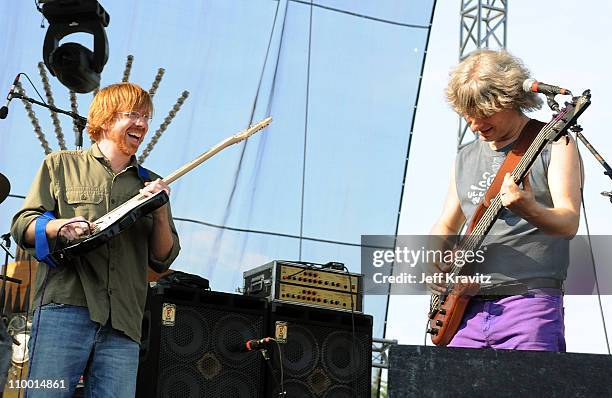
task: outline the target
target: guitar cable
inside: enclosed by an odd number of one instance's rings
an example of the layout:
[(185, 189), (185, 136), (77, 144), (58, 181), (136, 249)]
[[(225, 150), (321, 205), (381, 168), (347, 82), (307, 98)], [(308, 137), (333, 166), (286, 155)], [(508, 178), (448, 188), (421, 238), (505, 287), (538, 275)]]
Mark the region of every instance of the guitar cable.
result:
[(78, 223), (82, 223), (84, 222), (88, 224), (88, 228), (90, 232), (90, 235), (93, 229), (92, 227), (92, 223), (86, 220), (78, 220), (74, 221), (71, 221), (66, 223), (59, 228), (56, 235), (54, 244), (52, 252), (56, 252), (57, 245), (60, 235), (61, 230), (65, 227), (71, 224)]
[[(48, 265), (46, 263), (47, 269), (41, 290), (41, 295), (38, 307), (37, 319), (40, 323), (41, 309), (43, 304), (47, 283), (49, 278), (49, 274), (54, 270)], [(36, 326), (36, 331), (32, 330), (31, 329), (31, 333), (34, 334), (32, 343), (32, 347), (29, 358), (30, 362), (30, 365), (28, 369), (28, 380), (32, 368), (37, 340), (38, 335), (40, 332), (40, 324), (38, 323)], [(59, 238), (61, 230), (67, 225), (79, 222), (84, 222), (81, 220), (77, 221), (72, 221), (65, 224), (61, 226), (58, 230), (54, 244), (53, 252), (55, 252)], [(27, 387), (24, 394), (24, 398), (27, 398)], [(30, 264), (30, 281), (31, 279), (31, 266)], [(68, 389), (69, 387), (69, 380), (67, 380)], [(26, 326), (27, 324), (27, 316), (26, 318)], [(31, 265), (31, 260), (30, 260), (29, 259)], [(36, 323), (36, 320), (33, 321)], [(28, 313), (29, 316), (29, 310)]]
[[(352, 290), (352, 281), (349, 269), (343, 263), (343, 268), (346, 272), (347, 277), (348, 281), (349, 295), (351, 299), (351, 328), (352, 344), (351, 351), (349, 357), (352, 359), (349, 366), (353, 366), (354, 361), (353, 354), (359, 354), (356, 344), (357, 344), (356, 334), (355, 327), (355, 323), (354, 300)], [(351, 369), (353, 377), (351, 381), (353, 385), (353, 393), (356, 393), (357, 389), (357, 375), (358, 369)]]
[(286, 396), (286, 392), (284, 388), (284, 374), (282, 358), (282, 354), (280, 345), (276, 339), (272, 338), (269, 338), (276, 343), (279, 358), (280, 380), (280, 388), (279, 397), (282, 397), (281, 398)]
[(584, 173), (582, 157), (576, 140), (575, 139), (577, 153), (579, 157), (580, 171), (580, 188), (581, 202), (584, 215), (585, 225), (586, 229), (592, 267), (599, 307), (606, 344), (608, 355), (612, 355), (608, 335), (603, 307), (601, 299), (601, 294), (597, 276), (595, 260), (591, 239), (590, 229), (589, 227), (585, 204), (583, 188), (584, 184)]
[[(24, 367), (23, 363), (25, 362), (27, 350), (28, 342), (24, 340), (23, 344), (26, 346), (22, 348), (22, 354), (20, 359), (23, 361), (19, 373), (19, 380), (23, 380), (23, 375)], [(28, 254), (28, 267), (29, 275), (30, 291), (32, 291), (32, 256)], [(24, 335), (28, 336), (27, 332), (28, 324), (30, 320), (29, 316), (30, 314), (29, 308), (26, 305), (26, 321), (24, 331)], [(21, 398), (22, 389), (20, 388), (18, 393), (17, 398)], [(29, 299), (28, 294), (26, 289), (26, 296), (24, 302), (26, 298), (29, 305)], [(30, 335), (32, 331), (30, 328)], [(28, 369), (28, 375), (29, 373), (29, 367)]]
[[(32, 326), (32, 333), (34, 334), (32, 343), (32, 347), (29, 358), (30, 363), (29, 365), (27, 379), (29, 380), (33, 362), (37, 340), (38, 335), (40, 331), (40, 324), (38, 323), (36, 325), (36, 329), (35, 333)], [(41, 309), (48, 280), (49, 275), (52, 271), (52, 268), (48, 265), (46, 263), (47, 269), (41, 290), (41, 294), (40, 301), (38, 307), (38, 312), (37, 316), (38, 322), (40, 322), (41, 313)], [(27, 387), (25, 390), (24, 397), (27, 398), (28, 394)], [(36, 320), (33, 321), (36, 323)]]
[(277, 340), (271, 337), (268, 337), (269, 340), (273, 341), (276, 345), (278, 353), (279, 361), (280, 379), (280, 383), (274, 372), (274, 369), (271, 364), (267, 355), (263, 351), (265, 350), (259, 350), (262, 354), (265, 362), (269, 368), (272, 376), (276, 384), (280, 389), (278, 397), (282, 398), (286, 397), (286, 392), (284, 388), (284, 374), (282, 358), (282, 354), (280, 345)]

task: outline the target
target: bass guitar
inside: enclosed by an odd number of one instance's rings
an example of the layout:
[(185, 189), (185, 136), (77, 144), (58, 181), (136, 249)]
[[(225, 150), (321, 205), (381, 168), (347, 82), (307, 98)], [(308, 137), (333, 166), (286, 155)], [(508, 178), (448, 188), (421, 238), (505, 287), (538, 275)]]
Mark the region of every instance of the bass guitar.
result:
[[(449, 343), (457, 331), (460, 325), (467, 306), (472, 297), (479, 292), (480, 286), (477, 282), (462, 283), (458, 282), (450, 282), (444, 294), (432, 294), (430, 303), (428, 332), (434, 344), (443, 346)], [(586, 90), (581, 96), (573, 97), (572, 102), (568, 102), (535, 136), (511, 174), (516, 184), (520, 184), (537, 158), (548, 144), (568, 134), (568, 130), (575, 126), (578, 118), (590, 104), (590, 91)], [(456, 250), (465, 252), (478, 250), (487, 234), (491, 229), (503, 209), (500, 192), (488, 202), (488, 206), (484, 205), (479, 207), (472, 218), (466, 233), (461, 239)], [(454, 261), (450, 265), (449, 273), (456, 275), (469, 275), (471, 267), (466, 267), (463, 262)], [(467, 280), (478, 280), (467, 278), (456, 278)]]
[[(133, 224), (139, 219), (167, 203), (169, 199), (165, 191), (160, 191), (148, 197), (140, 193), (105, 215), (94, 221), (90, 224), (91, 234), (82, 240), (70, 242), (64, 247), (49, 254), (59, 263), (70, 256), (81, 255), (104, 244)], [(247, 138), (271, 124), (272, 118), (268, 117), (240, 132), (222, 141), (190, 162), (184, 165), (163, 179), (166, 184), (170, 184), (224, 149)]]

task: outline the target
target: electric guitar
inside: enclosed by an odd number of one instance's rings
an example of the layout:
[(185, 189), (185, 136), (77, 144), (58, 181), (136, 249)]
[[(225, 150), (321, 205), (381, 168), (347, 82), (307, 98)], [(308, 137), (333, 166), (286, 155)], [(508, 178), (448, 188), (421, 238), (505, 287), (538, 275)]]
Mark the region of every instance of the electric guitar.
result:
[[(454, 283), (450, 282), (444, 294), (432, 294), (430, 304), (428, 333), (430, 333), (432, 342), (436, 345), (447, 345), (456, 333), (460, 325), (467, 306), (472, 296), (476, 295), (480, 288), (480, 284), (474, 282), (466, 283)], [(590, 104), (590, 91), (586, 90), (581, 96), (573, 97), (572, 102), (566, 104), (537, 134), (511, 174), (516, 184), (521, 183), (535, 161), (547, 145), (567, 134), (568, 130), (576, 125), (578, 118)], [(489, 202), (488, 207), (480, 207), (472, 218), (466, 233), (462, 238), (457, 248), (458, 251), (477, 251), (503, 209), (500, 192), (495, 197)], [(465, 267), (463, 263), (458, 264), (455, 260), (451, 265), (449, 272), (455, 275), (467, 275), (470, 267)]]
[[(50, 254), (58, 263), (70, 256), (83, 254), (104, 244), (132, 225), (139, 219), (167, 203), (169, 199), (165, 191), (160, 191), (148, 197), (142, 194), (138, 194), (113, 210), (90, 224), (91, 234), (84, 239), (70, 242), (64, 247)], [(240, 132), (222, 141), (190, 162), (175, 171), (161, 181), (170, 184), (224, 149), (247, 138), (271, 124), (272, 118), (268, 117)]]

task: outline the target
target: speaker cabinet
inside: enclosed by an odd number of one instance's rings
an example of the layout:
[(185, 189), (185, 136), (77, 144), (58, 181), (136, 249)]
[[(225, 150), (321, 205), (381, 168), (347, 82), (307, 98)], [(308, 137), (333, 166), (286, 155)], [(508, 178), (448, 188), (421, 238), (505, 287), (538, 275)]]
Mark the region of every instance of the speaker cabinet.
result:
[(479, 349), (412, 346), (399, 345), (390, 347), (389, 358), (389, 398), (424, 397), (511, 397), (612, 397), (612, 358), (608, 355)]
[(265, 336), (267, 320), (267, 302), (262, 299), (245, 296), (176, 287), (168, 288), (159, 286), (149, 289), (143, 322), (143, 330), (136, 396), (145, 398), (158, 397), (175, 397), (179, 398), (206, 397), (264, 398), (264, 363), (261, 355), (240, 352), (239, 347), (247, 340)]
[[(300, 306), (277, 302), (270, 304), (270, 312), (269, 335), (274, 337), (276, 321), (287, 322), (287, 342), (280, 345), (281, 349), (286, 396), (295, 398), (370, 398), (371, 375), (372, 317), (367, 315), (350, 313), (304, 306)], [(280, 390), (280, 375), (278, 354), (277, 350), (270, 350), (272, 372), (266, 379), (266, 397), (277, 397)], [(352, 331), (354, 322), (354, 336)]]

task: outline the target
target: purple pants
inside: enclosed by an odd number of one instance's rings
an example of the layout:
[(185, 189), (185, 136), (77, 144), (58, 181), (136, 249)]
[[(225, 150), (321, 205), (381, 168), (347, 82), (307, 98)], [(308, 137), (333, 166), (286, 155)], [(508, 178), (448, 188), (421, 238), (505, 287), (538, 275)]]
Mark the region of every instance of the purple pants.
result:
[(476, 298), (472, 299), (468, 305), (461, 324), (456, 334), (448, 345), (450, 347), (483, 348), (528, 350), (565, 352), (566, 348), (564, 335), (563, 304), (563, 297), (558, 289), (539, 289), (524, 295), (511, 296), (489, 301)]

